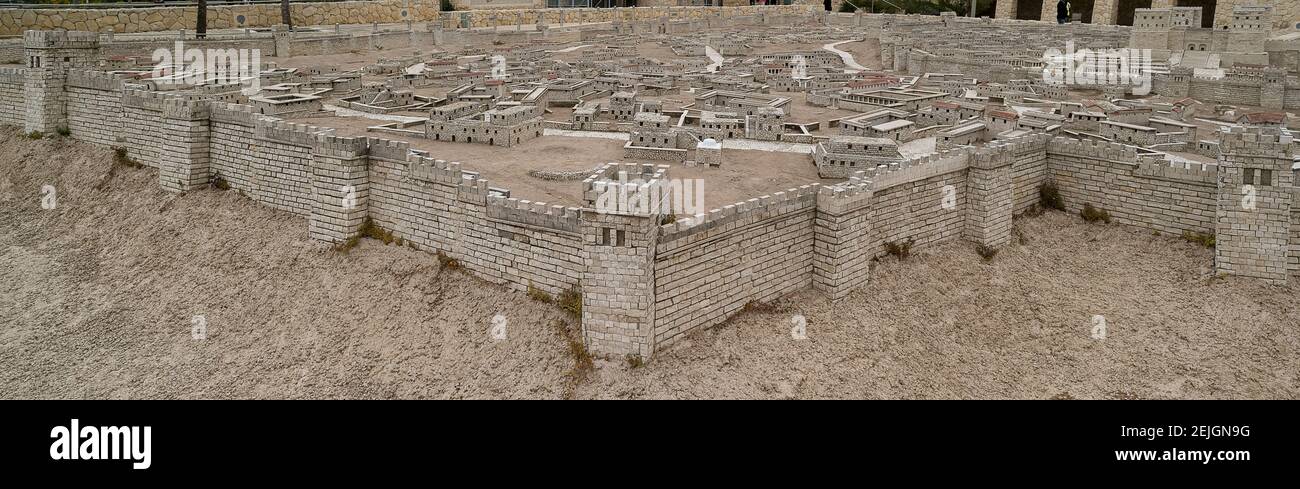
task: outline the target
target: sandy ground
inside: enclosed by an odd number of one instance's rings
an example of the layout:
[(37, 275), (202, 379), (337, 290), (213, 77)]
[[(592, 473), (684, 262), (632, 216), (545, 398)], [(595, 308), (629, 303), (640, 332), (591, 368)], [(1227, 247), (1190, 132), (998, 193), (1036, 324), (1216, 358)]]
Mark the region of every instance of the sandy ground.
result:
[[(581, 377), (563, 330), (570, 320), (562, 311), (455, 271), (441, 271), (432, 254), (367, 241), (346, 255), (309, 241), (304, 219), (259, 206), (234, 193), (206, 189), (175, 197), (158, 190), (156, 170), (112, 168), (110, 151), (65, 140), (30, 141), (8, 128), (0, 131), (0, 379), (0, 398), (564, 398), (834, 398), (1296, 398), (1300, 390), (1300, 314), (1296, 305), (1300, 285), (1276, 287), (1234, 278), (1208, 280), (1211, 252), (1174, 238), (1117, 226), (1085, 225), (1077, 217), (1054, 213), (1018, 222), (1025, 239), (985, 264), (968, 244), (951, 244), (899, 262), (889, 258), (874, 266), (870, 286), (834, 305), (809, 290), (697, 334), (638, 369), (619, 361), (597, 360), (594, 371)], [(57, 209), (41, 210), (39, 188), (48, 184), (58, 188)], [(492, 340), (487, 333), (497, 313), (507, 318), (507, 340)], [(794, 313), (807, 317), (807, 340), (793, 340), (789, 334)], [(1101, 342), (1090, 337), (1093, 315), (1104, 315), (1109, 333)], [(196, 314), (207, 320), (207, 339), (193, 340), (190, 328)]]

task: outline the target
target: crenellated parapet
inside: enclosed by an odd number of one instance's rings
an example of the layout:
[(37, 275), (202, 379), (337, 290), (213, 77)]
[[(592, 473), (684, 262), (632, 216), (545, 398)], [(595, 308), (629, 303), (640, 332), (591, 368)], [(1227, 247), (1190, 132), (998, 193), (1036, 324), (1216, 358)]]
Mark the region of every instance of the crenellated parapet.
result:
[(1221, 153), (1242, 154), (1280, 158), (1289, 158), (1293, 153), (1293, 146), (1294, 136), (1288, 132), (1277, 128), (1247, 128), (1235, 127), (1222, 127), (1219, 133), (1220, 139), (1220, 149)]
[(165, 119), (187, 120), (194, 121), (202, 120), (207, 121), (210, 117), (210, 102), (204, 99), (196, 99), (177, 97), (164, 98), (161, 103), (161, 110), (162, 114)]
[(875, 186), (865, 172), (859, 171), (846, 182), (830, 186), (823, 186), (819, 187), (816, 201), (819, 213), (834, 215), (841, 215), (860, 210), (870, 205)]
[(311, 149), (310, 180), (312, 195), (309, 217), (309, 233), (314, 239), (331, 243), (342, 243), (359, 236), (369, 213), (370, 198), (369, 171), (369, 150), (368, 139), (361, 137), (341, 137), (319, 133), (314, 139)]
[(27, 71), (27, 68), (0, 67), (0, 83), (13, 84), (20, 85), (24, 83)]
[(686, 217), (660, 227), (661, 238), (664, 242), (690, 238), (694, 235), (752, 224), (774, 215), (797, 211), (814, 209), (821, 184), (813, 183), (727, 205), (690, 217)]
[(257, 120), (265, 118), (259, 112), (256, 107), (249, 105), (236, 104), (223, 102), (212, 102), (210, 106), (210, 115), (213, 122), (233, 124), (248, 127), (255, 127)]
[(326, 134), (316, 134), (311, 152), (315, 156), (322, 156), (338, 160), (349, 161), (367, 158), (369, 154), (369, 147), (367, 138), (349, 137), (343, 137)]
[[(453, 162), (416, 155), (408, 155), (407, 175), (411, 178), (418, 181), (458, 186), (462, 185), (465, 181), (461, 168), (461, 163)], [(477, 191), (479, 185), (475, 184), (472, 190)], [(477, 182), (477, 177), (470, 180)]]
[(42, 49), (99, 48), (99, 34), (95, 32), (58, 30), (28, 30), (23, 33), (23, 45), (29, 49)]
[(142, 109), (157, 112), (163, 112), (167, 106), (202, 105), (206, 106), (210, 103), (204, 96), (182, 93), (153, 91), (127, 88), (123, 91), (122, 100), (123, 107)]
[(68, 71), (67, 84), (68, 87), (73, 87), (107, 91), (122, 91), (129, 78), (119, 74), (95, 70), (73, 69)]
[(409, 163), (415, 165), (414, 160), (408, 159), (411, 154), (410, 145), (407, 141), (390, 140), (372, 137), (368, 139), (369, 154), (371, 158), (378, 158), (392, 161)]
[(926, 179), (939, 175), (963, 171), (970, 165), (972, 150), (968, 148), (960, 148), (926, 155), (863, 171), (864, 178), (872, 181), (876, 192), (899, 185)]
[(1047, 144), (1047, 153), (1052, 154), (1070, 156), (1100, 160), (1104, 160), (1133, 165), (1137, 164), (1137, 152), (1135, 147), (1106, 141), (1094, 140), (1081, 140), (1063, 137), (1056, 137)]
[(580, 232), (581, 217), (583, 212), (580, 208), (548, 204), (544, 202), (535, 202), (524, 199), (509, 198), (489, 196), (486, 201), (487, 205), (486, 209), (488, 218), (500, 219), (526, 225), (573, 233)]
[(254, 133), (257, 138), (299, 146), (312, 147), (317, 135), (332, 132), (333, 128), (323, 128), (306, 124), (295, 123), (281, 120), (265, 119), (256, 120)]
[(1292, 232), (1294, 200), (1296, 196), (1293, 166), (1293, 136), (1281, 128), (1246, 128), (1232, 127), (1221, 131), (1221, 152), (1218, 166), (1215, 233), (1215, 269), (1219, 273), (1254, 277), (1276, 283), (1285, 283), (1288, 279), (1294, 237)]
[(1218, 171), (1217, 165), (1188, 162), (1182, 165), (1173, 165), (1163, 157), (1157, 156), (1139, 156), (1134, 174), (1140, 176), (1165, 180), (1185, 182), (1209, 185), (1214, 185)]

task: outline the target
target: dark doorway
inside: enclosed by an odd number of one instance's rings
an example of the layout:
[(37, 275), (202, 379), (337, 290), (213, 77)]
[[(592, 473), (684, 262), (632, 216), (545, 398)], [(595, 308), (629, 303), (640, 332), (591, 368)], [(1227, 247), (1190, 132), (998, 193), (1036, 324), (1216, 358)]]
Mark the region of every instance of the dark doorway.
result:
[(1177, 0), (1176, 6), (1183, 7), (1202, 7), (1201, 27), (1206, 28), (1212, 28), (1214, 22), (1217, 0)]
[(1142, 8), (1151, 8), (1152, 3), (1151, 0), (1119, 0), (1117, 8), (1117, 16), (1116, 25), (1133, 26), (1134, 24), (1135, 9)]
[(1093, 23), (1094, 0), (1070, 0), (1071, 10), (1071, 22), (1084, 23)]
[(1016, 19), (1023, 20), (1041, 20), (1043, 4), (1043, 0), (1017, 0), (1016, 7)]
[(827, 11), (831, 11), (832, 7), (832, 3), (831, 0), (824, 0), (824, 9)]

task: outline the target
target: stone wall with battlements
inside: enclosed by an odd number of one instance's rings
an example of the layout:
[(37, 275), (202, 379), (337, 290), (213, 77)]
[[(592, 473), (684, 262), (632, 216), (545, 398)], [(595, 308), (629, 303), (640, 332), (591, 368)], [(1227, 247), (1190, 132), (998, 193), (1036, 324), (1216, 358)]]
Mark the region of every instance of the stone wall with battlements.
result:
[(74, 138), (84, 141), (103, 145), (118, 146), (120, 142), (124, 110), (122, 101), (125, 79), (121, 77), (103, 72), (87, 70), (73, 70), (68, 73), (66, 88), (67, 92), (66, 98), (68, 126)]
[(1216, 182), (1217, 168), (1213, 165), (1192, 164), (1190, 169), (1170, 167), (1168, 162), (1155, 157), (1139, 156), (1133, 147), (1101, 141), (1083, 141), (1057, 137), (1047, 144), (1048, 175), (1056, 184), (1069, 212), (1078, 213), (1087, 203), (1108, 212), (1115, 222), (1177, 235), (1184, 232), (1209, 233), (1214, 229)]
[(0, 123), (20, 126), (24, 126), (26, 113), (25, 91), (26, 69), (20, 68), (0, 68)]
[(680, 220), (662, 227), (654, 256), (656, 317), (654, 324), (654, 340), (659, 347), (670, 345), (692, 330), (720, 323), (752, 302), (768, 301), (812, 284), (817, 185), (807, 185), (725, 206), (693, 218)]
[[(440, 12), (437, 0), (378, 0), (361, 2), (291, 3), (291, 14), (295, 26), (325, 26), (339, 24), (362, 24), (442, 21), (450, 26), (476, 27), (511, 26), (517, 23), (536, 24), (539, 15), (545, 15), (547, 24), (611, 22), (616, 15), (629, 22), (655, 20), (665, 16), (675, 19), (696, 19), (710, 16), (751, 15), (759, 13), (803, 13), (821, 10), (821, 4), (810, 3), (776, 6), (679, 7), (651, 6), (636, 8), (541, 8), (514, 2), (493, 8), (459, 9), (453, 12)], [(70, 8), (10, 9), (0, 10), (0, 36), (17, 35), (28, 29), (59, 29), (101, 32), (130, 33), (185, 30), (194, 31), (197, 11), (192, 7), (168, 7), (113, 9)], [(208, 29), (267, 28), (281, 23), (280, 5), (270, 4), (252, 5), (213, 5), (208, 10)]]
[[(312, 239), (338, 245), (358, 236), (366, 219), (412, 246), (456, 260), (468, 273), (520, 291), (533, 287), (554, 294), (576, 288), (582, 292), (582, 328), (587, 345), (598, 353), (652, 355), (694, 330), (719, 324), (748, 305), (812, 286), (836, 300), (867, 286), (872, 260), (886, 254), (887, 243), (909, 243), (914, 251), (959, 240), (995, 248), (1010, 242), (1012, 216), (1037, 204), (1043, 181), (1054, 181), (1071, 213), (1090, 203), (1109, 212), (1115, 222), (1171, 233), (1212, 233), (1225, 237), (1216, 263), (1221, 271), (1279, 281), (1300, 272), (1300, 235), (1293, 177), (1281, 170), (1290, 159), (1290, 142), (1242, 134), (1223, 146), (1221, 165), (1175, 168), (1124, 145), (1033, 135), (945, 151), (857, 171), (847, 182), (831, 186), (810, 185), (758, 197), (662, 225), (658, 214), (623, 214), (591, 205), (575, 208), (511, 198), (508, 189), (495, 188), (470, 167), (411, 149), (409, 143), (376, 138), (336, 137), (332, 129), (295, 124), (257, 113), (252, 107), (213, 100), (214, 95), (143, 91), (108, 73), (72, 68), (51, 83), (34, 85), (51, 93), (38, 93), (47, 114), (64, 114), (73, 139), (125, 148), (129, 157), (158, 170), (160, 187), (171, 192), (187, 192), (220, 180), (253, 201), (304, 217)], [(32, 86), (26, 69), (0, 70), (0, 104), (14, 108), (2, 123), (24, 127)], [(1230, 207), (1248, 179), (1258, 185), (1265, 212), (1250, 214)], [(583, 186), (592, 192), (601, 167)]]

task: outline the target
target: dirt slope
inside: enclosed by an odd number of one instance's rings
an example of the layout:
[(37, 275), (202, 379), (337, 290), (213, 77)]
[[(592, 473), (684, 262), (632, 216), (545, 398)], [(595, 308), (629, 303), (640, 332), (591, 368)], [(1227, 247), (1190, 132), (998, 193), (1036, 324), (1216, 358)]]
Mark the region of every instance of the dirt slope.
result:
[[(112, 151), (65, 140), (29, 140), (8, 128), (0, 130), (0, 398), (424, 398), (605, 398), (792, 397), (1123, 398), (1296, 398), (1300, 388), (1300, 286), (1274, 287), (1239, 279), (1207, 280), (1211, 253), (1179, 239), (1116, 226), (1091, 226), (1072, 216), (1051, 213), (1018, 223), (1027, 240), (985, 263), (964, 243), (877, 265), (869, 287), (834, 305), (810, 291), (693, 336), (643, 367), (630, 369), (621, 361), (597, 361), (595, 371), (575, 389), (570, 380), (576, 362), (563, 332), (564, 312), (454, 271), (441, 271), (433, 255), (370, 241), (344, 255), (308, 240), (305, 219), (256, 205), (233, 192), (206, 190), (175, 197), (158, 190), (156, 170), (112, 167)], [(487, 335), (495, 314), (507, 317), (507, 340), (497, 341)], [(807, 340), (790, 338), (792, 315), (807, 317)], [(198, 314), (207, 318), (207, 340), (191, 339), (191, 320)], [(57, 187), (57, 209), (40, 209), (41, 187)], [(1099, 342), (1090, 336), (1095, 314), (1106, 317), (1108, 336)]]

